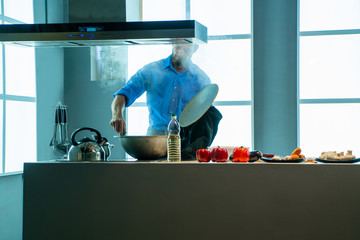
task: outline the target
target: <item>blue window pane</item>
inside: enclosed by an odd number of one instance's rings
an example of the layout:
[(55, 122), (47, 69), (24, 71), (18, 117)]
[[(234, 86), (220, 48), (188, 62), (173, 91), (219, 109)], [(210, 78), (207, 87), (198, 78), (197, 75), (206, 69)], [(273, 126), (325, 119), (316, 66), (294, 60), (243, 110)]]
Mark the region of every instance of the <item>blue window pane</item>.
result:
[(360, 34), (344, 35), (322, 36), (300, 37), (300, 98), (360, 98), (360, 67)]
[(348, 150), (353, 150), (353, 155), (360, 158), (360, 147), (358, 137), (360, 134), (360, 104), (300, 104), (300, 129), (301, 133), (300, 138), (300, 145), (305, 156), (310, 157), (319, 157), (322, 152), (330, 151), (345, 152)]
[[(32, 102), (6, 101), (6, 118), (5, 122), (6, 130), (5, 142), (6, 140), (5, 151), (5, 172), (18, 171), (23, 171), (23, 162), (35, 162), (36, 160), (36, 103)], [(23, 143), (19, 142), (23, 138)], [(19, 147), (22, 149), (19, 152)]]
[(252, 127), (251, 118), (251, 106), (215, 106), (221, 113), (223, 117), (221, 121), (218, 128), (218, 132), (211, 146), (242, 146), (252, 148), (252, 138), (251, 131)]
[(0, 173), (3, 173), (3, 136), (2, 138), (3, 134), (3, 100), (0, 100)]
[(4, 15), (11, 18), (27, 23), (34, 23), (33, 4), (33, 0), (4, 0)]
[(300, 30), (303, 31), (325, 30), (348, 29), (360, 29), (360, 0), (300, 0)]
[(193, 54), (193, 62), (196, 64), (208, 74), (212, 82), (219, 85), (219, 93), (215, 101), (224, 101), (247, 100), (251, 99), (251, 39), (244, 39), (242, 40), (233, 40), (211, 41), (208, 44), (200, 45), (199, 50)]
[(5, 48), (5, 58), (6, 78), (5, 76), (6, 84), (6, 94), (22, 96), (36, 97), (35, 67), (35, 57), (34, 48), (22, 47), (7, 45)]
[(148, 127), (149, 127), (149, 120), (147, 107), (130, 107), (129, 109), (128, 107), (127, 118), (127, 123), (128, 121), (127, 128), (127, 135), (146, 135)]
[(4, 45), (0, 44), (0, 93), (3, 93), (3, 46)]
[(195, 19), (207, 27), (209, 35), (218, 35), (241, 34), (250, 34), (251, 30), (251, 0), (225, 0), (219, 1), (199, 0), (195, 0), (190, 2), (191, 6), (190, 7), (191, 19)]
[(185, 7), (185, 1), (183, 0), (170, 0), (172, 1), (166, 0), (142, 0), (143, 12), (143, 19), (141, 19), (145, 21), (168, 20), (185, 20), (186, 17), (185, 12), (186, 14)]

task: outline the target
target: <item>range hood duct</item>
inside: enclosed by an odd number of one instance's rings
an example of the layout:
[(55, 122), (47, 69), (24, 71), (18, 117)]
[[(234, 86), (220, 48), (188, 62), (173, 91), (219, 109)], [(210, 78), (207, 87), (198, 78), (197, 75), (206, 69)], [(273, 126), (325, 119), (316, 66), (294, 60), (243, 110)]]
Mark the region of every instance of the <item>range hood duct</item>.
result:
[(12, 44), (33, 47), (81, 47), (104, 46), (129, 45), (140, 44), (161, 44), (184, 43), (207, 43), (207, 28), (195, 20), (180, 20), (177, 21), (119, 22), (75, 23), (53, 24), (22, 24), (0, 25), (0, 42), (8, 44)]

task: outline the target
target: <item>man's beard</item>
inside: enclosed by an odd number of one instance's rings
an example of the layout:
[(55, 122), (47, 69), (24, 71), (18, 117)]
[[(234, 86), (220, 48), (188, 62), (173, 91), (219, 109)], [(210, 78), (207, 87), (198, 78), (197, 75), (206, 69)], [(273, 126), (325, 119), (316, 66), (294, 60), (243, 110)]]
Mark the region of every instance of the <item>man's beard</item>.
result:
[(172, 63), (178, 67), (181, 68), (186, 68), (188, 65), (189, 61), (187, 61), (178, 57), (174, 56), (172, 58)]

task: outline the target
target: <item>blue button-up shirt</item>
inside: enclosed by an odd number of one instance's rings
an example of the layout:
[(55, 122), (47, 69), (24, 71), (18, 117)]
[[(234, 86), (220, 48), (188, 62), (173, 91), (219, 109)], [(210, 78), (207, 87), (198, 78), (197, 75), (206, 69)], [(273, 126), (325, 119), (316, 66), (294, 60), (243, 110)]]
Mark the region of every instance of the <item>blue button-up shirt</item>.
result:
[(166, 130), (172, 114), (176, 114), (179, 118), (183, 110), (192, 97), (203, 88), (211, 83), (209, 77), (197, 65), (190, 63), (189, 67), (184, 71), (180, 73), (177, 72), (172, 65), (171, 60), (171, 55), (168, 58), (147, 64), (142, 68), (133, 76), (129, 80), (126, 85), (114, 94), (115, 95), (123, 94), (126, 98), (126, 107), (128, 107), (139, 97), (146, 91), (147, 106), (149, 111), (149, 128), (160, 130)]

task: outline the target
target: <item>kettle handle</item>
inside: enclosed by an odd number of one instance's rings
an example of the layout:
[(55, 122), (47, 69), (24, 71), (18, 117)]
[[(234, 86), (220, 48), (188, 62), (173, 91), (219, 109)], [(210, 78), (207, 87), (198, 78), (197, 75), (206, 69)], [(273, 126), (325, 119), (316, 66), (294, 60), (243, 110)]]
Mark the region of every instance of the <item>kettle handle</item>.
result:
[(71, 138), (71, 143), (75, 146), (79, 145), (79, 144), (76, 140), (75, 142), (75, 137), (77, 133), (84, 130), (88, 130), (92, 132), (95, 132), (97, 136), (97, 142), (95, 143), (100, 144), (101, 142), (102, 137), (100, 133), (100, 132), (95, 129), (87, 127), (82, 127), (84, 128), (79, 128), (72, 133)]

